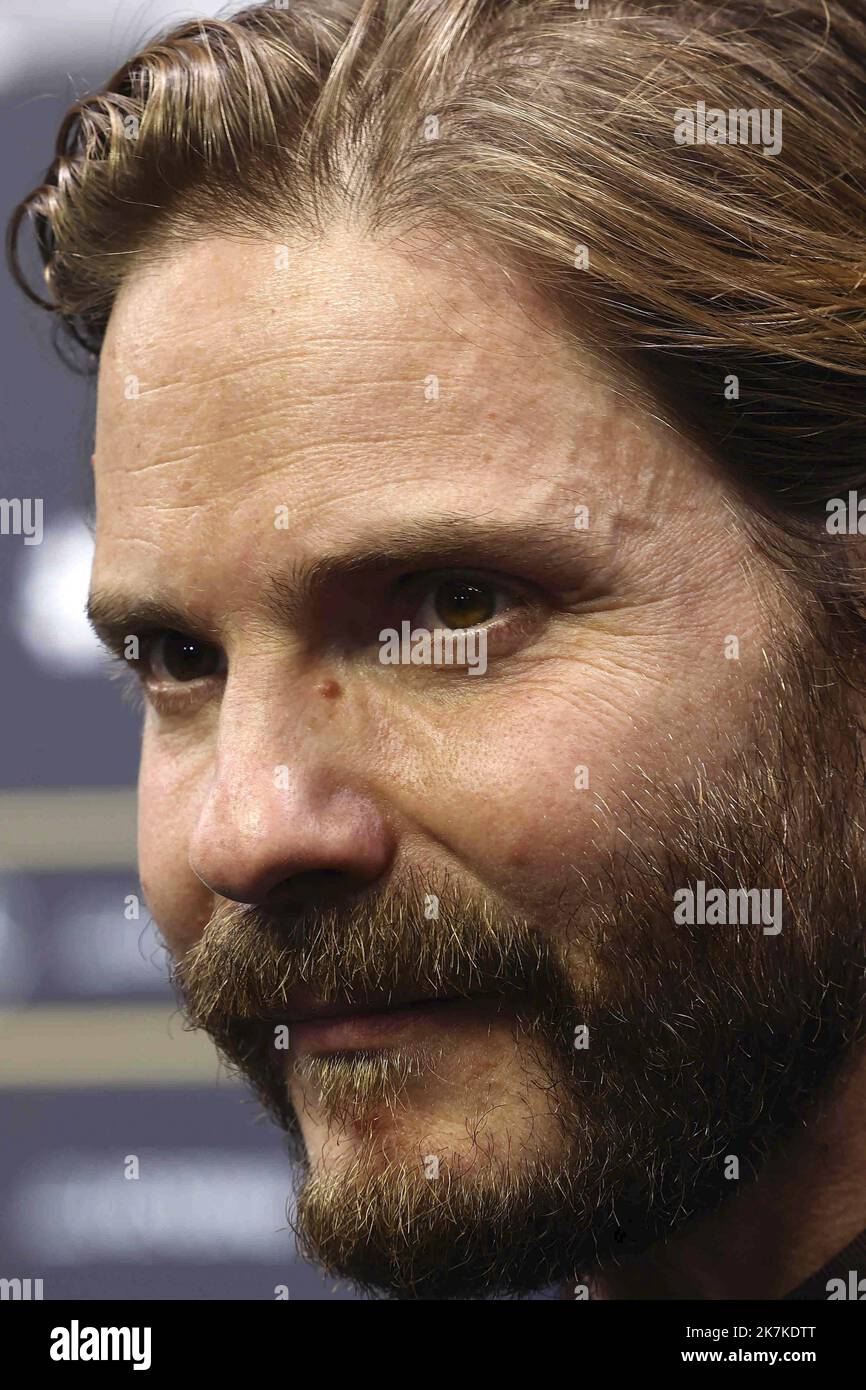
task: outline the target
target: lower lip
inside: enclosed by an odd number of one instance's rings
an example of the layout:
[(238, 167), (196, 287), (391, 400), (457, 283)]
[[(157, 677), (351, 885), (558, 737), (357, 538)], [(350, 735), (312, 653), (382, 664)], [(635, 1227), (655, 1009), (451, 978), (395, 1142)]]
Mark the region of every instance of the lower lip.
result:
[(441, 1001), (351, 1015), (306, 1020), (290, 1025), (290, 1050), (296, 1055), (305, 1054), (320, 1055), (329, 1053), (380, 1048), (427, 1038), (435, 1032), (452, 1029), (467, 1012), (477, 1015), (490, 1012), (490, 1002), (478, 999), (460, 999)]

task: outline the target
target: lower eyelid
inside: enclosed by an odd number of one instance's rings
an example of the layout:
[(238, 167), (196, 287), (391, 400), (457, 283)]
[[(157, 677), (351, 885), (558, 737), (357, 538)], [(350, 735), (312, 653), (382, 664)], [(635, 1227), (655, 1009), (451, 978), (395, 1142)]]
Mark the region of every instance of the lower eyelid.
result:
[(144, 678), (141, 683), (148, 703), (159, 713), (171, 714), (190, 710), (196, 705), (203, 706), (208, 703), (213, 692), (206, 688), (212, 686), (221, 679), (218, 675), (185, 682), (161, 682)]
[[(516, 606), (499, 617), (490, 620), (473, 628), (455, 629), (449, 630), (456, 632), (483, 632), (487, 634), (488, 655), (495, 657), (499, 654), (505, 656), (525, 639), (529, 639), (541, 626), (546, 615), (541, 605), (526, 602)], [(432, 632), (436, 629), (425, 629)]]
[(518, 606), (511, 610), (500, 619), (493, 619), (489, 625), (489, 630), (495, 632), (499, 628), (504, 636), (517, 636), (529, 632), (539, 625), (542, 620), (543, 614), (539, 605), (526, 603)]

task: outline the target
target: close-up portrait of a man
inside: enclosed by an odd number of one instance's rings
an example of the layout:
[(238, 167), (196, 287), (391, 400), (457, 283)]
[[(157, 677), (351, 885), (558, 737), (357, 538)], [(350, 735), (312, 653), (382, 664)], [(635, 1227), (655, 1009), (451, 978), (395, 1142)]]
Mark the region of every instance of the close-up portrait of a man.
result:
[(36, 332), (95, 382), (92, 458), (95, 539), (86, 614), (140, 710), (136, 854), (143, 914), (157, 931), (178, 1017), (278, 1137), (289, 1220), (280, 1240), (357, 1299), (780, 1300), (866, 1299), (866, 73), (866, 4), (852, 0), (290, 0), (165, 25), (103, 84), (77, 96), (9, 219), (9, 282)]

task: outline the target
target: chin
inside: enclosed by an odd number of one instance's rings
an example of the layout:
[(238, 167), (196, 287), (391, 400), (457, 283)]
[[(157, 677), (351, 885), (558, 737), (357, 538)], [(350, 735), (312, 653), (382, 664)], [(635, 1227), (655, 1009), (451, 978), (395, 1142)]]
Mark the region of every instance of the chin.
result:
[(423, 1045), (297, 1056), (289, 1062), (289, 1093), (306, 1152), (307, 1170), (317, 1175), (384, 1172), (399, 1166), (408, 1176), (417, 1171), (429, 1183), (445, 1171), (454, 1179), (470, 1181), (487, 1170), (516, 1172), (533, 1163), (555, 1161), (568, 1147), (561, 1123), (566, 1112), (548, 1068), (529, 1050), (522, 1050), (509, 1028), (488, 1026), (480, 1036), (450, 1038), (447, 1045), (430, 1038)]

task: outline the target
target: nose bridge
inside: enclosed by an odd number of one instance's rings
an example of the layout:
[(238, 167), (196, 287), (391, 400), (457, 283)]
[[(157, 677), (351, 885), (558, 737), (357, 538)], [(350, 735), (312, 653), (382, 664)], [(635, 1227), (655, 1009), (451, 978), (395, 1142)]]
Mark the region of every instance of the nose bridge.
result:
[(220, 710), (215, 757), (215, 787), (222, 795), (239, 782), (245, 787), (245, 802), (259, 800), (262, 793), (272, 789), (283, 793), (283, 801), (306, 790), (307, 797), (324, 779), (324, 769), (332, 759), (341, 759), (342, 729), (332, 710), (316, 692), (322, 681), (311, 673), (293, 671), (291, 664), (279, 655), (246, 663), (228, 678)]
[(346, 729), (350, 716), (338, 681), (315, 674), (292, 675), (277, 666), (265, 670), (259, 663), (253, 676), (229, 678), (221, 705), (211, 772), (191, 843), (190, 860), (193, 870), (216, 894), (236, 901), (257, 902), (286, 891), (303, 875), (343, 875), (348, 885), (367, 881), (383, 873), (392, 856), (392, 836), (382, 808), (368, 786)]

